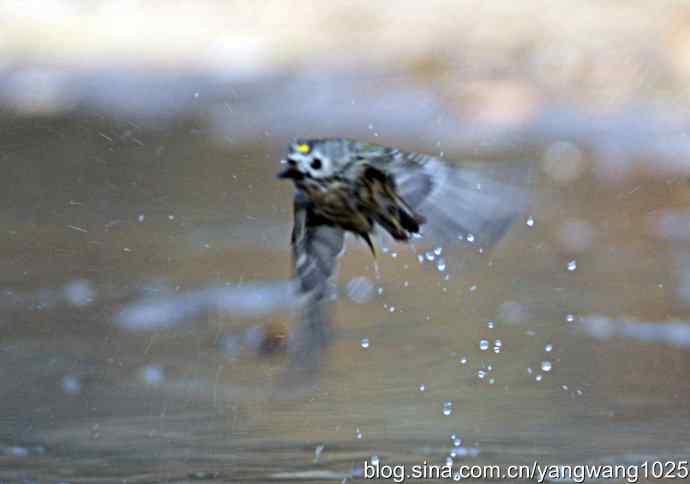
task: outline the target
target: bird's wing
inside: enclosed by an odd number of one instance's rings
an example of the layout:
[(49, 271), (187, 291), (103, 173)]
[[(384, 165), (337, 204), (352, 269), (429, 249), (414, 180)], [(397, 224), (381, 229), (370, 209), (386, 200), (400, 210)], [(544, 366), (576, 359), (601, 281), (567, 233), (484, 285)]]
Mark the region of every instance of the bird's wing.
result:
[(331, 311), (336, 295), (335, 283), (338, 257), (343, 251), (345, 233), (343, 229), (327, 224), (314, 214), (304, 193), (297, 192), (294, 201), (294, 225), (292, 235), (292, 252), (294, 272), (298, 287), (299, 296), (302, 300), (300, 322), (290, 338), (288, 348), (291, 356), (291, 367), (299, 369), (318, 369), (321, 350), (328, 342), (332, 331)]
[(426, 239), (428, 234), (434, 243), (447, 244), (460, 241), (482, 247), (489, 247), (497, 242), (507, 231), (515, 217), (526, 209), (528, 199), (523, 187), (529, 175), (531, 163), (483, 163), (473, 166), (469, 164), (455, 165), (427, 155), (412, 153), (401, 153), (387, 163), (387, 170), (394, 176), (400, 197), (428, 220), (422, 229)]

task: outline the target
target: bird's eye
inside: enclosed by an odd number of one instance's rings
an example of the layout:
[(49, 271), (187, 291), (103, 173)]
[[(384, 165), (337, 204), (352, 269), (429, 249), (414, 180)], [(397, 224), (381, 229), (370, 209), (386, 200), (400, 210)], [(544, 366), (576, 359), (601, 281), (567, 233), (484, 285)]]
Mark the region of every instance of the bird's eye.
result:
[(287, 158), (286, 162), (291, 166), (295, 166), (297, 163), (295, 159), (291, 158)]
[(311, 163), (311, 168), (315, 170), (317, 170), (321, 169), (322, 165), (322, 161), (318, 158), (314, 158)]

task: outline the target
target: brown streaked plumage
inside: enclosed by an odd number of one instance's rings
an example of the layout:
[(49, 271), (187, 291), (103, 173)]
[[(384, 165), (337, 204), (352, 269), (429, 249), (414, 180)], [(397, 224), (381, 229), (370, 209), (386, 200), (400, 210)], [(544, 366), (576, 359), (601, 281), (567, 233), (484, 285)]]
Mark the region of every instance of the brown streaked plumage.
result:
[(313, 368), (330, 332), (330, 304), (335, 296), (335, 275), (338, 257), (342, 251), (345, 232), (350, 232), (362, 238), (374, 253), (371, 235), (379, 227), (399, 241), (408, 241), (412, 234), (419, 234), (436, 245), (471, 244), (485, 247), (491, 246), (504, 235), (515, 216), (526, 207), (526, 195), (517, 187), (528, 173), (524, 165), (513, 169), (503, 166), (494, 172), (486, 166), (454, 165), (430, 156), (347, 139), (314, 139), (297, 141), (291, 145), (284, 169), (278, 177), (292, 180), (296, 188), (292, 242), (294, 271), (301, 295), (305, 298), (300, 325), (289, 344), (295, 366)]

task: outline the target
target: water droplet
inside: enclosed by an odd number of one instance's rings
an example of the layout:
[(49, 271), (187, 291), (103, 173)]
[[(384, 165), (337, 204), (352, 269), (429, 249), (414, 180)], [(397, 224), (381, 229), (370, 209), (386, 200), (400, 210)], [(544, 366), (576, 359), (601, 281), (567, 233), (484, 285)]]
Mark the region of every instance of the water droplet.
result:
[(567, 385), (562, 385), (562, 387), (561, 387), (564, 391), (568, 391), (568, 389), (569, 389)]
[(370, 344), (369, 339), (367, 338), (363, 338), (361, 341), (361, 347), (365, 349), (369, 348)]
[(503, 346), (502, 340), (498, 339), (496, 339), (494, 343), (494, 346), (499, 348)]
[(574, 322), (575, 318), (573, 314), (567, 314), (566, 317), (566, 322), (570, 323)]
[(548, 361), (543, 361), (541, 364), (541, 369), (545, 372), (550, 372), (552, 368), (552, 364), (551, 362), (547, 360)]
[(357, 429), (356, 427), (356, 437), (358, 440), (362, 440), (363, 436), (363, 434), (358, 427)]
[(493, 378), (489, 379), (489, 384), (491, 384), (491, 385), (495, 384), (495, 380), (496, 379)]
[(577, 264), (576, 260), (572, 260), (568, 262), (567, 267), (568, 271), (575, 271), (577, 268)]
[(487, 373), (485, 370), (481, 369), (480, 368), (477, 372), (477, 376), (479, 379), (483, 379), (486, 377)]
[(470, 292), (472, 292), (476, 291), (477, 287), (478, 286), (474, 285), (469, 288)]
[(487, 326), (489, 329), (493, 329), (495, 326), (495, 322), (493, 321), (489, 321), (487, 322)]
[(171, 221), (175, 219), (175, 216), (171, 214), (169, 216), (168, 214), (168, 219), (171, 220)]
[(394, 313), (396, 309), (395, 306), (390, 306), (389, 308), (389, 312), (393, 313), (393, 311)]
[(379, 287), (377, 290), (378, 295), (380, 296), (384, 294), (384, 290), (383, 287)]
[(398, 253), (397, 252), (393, 252), (392, 254), (391, 252), (391, 257), (395, 259), (396, 258), (398, 257)]
[(433, 252), (429, 251), (428, 250), (425, 254), (425, 256), (426, 260), (431, 261), (432, 261), (435, 259), (435, 255)]
[(139, 217), (137, 218), (139, 222), (143, 222), (145, 219), (145, 215), (141, 214), (137, 216)]
[(419, 387), (419, 391), (421, 392), (425, 392), (426, 390), (426, 386), (425, 384), (421, 384)]
[(541, 374), (537, 374), (535, 378), (536, 383), (537, 382), (541, 382), (543, 378), (543, 375)]
[(488, 340), (481, 340), (479, 344), (479, 347), (481, 351), (487, 351), (489, 347), (489, 343)]
[(453, 446), (456, 447), (460, 447), (462, 444), (462, 438), (461, 438), (454, 435), (452, 436)]
[(420, 263), (423, 263), (424, 261), (424, 256), (421, 254), (419, 254), (418, 253), (417, 258)]
[(530, 367), (528, 367), (527, 370), (528, 374), (532, 375), (531, 374), (533, 373), (533, 369)]
[(451, 401), (445, 401), (442, 408), (442, 412), (444, 416), (450, 416), (453, 412), (453, 402)]
[(544, 349), (546, 353), (547, 352), (551, 352), (553, 349), (553, 345), (551, 344), (547, 344)]
[(466, 356), (462, 356), (459, 361), (462, 365), (466, 365), (468, 361), (468, 359)]
[(370, 459), (370, 463), (375, 466), (377, 466), (379, 463), (379, 458), (376, 454), (372, 455)]
[(444, 259), (439, 259), (437, 266), (438, 271), (443, 272), (446, 270), (446, 263)]
[(526, 221), (527, 226), (532, 227), (533, 227), (535, 223), (534, 218), (530, 216)]
[(434, 251), (435, 255), (440, 256), (443, 250), (443, 248), (442, 247), (438, 247), (434, 249)]
[(474, 235), (470, 233), (471, 234), (467, 234), (466, 239), (468, 242), (473, 243), (475, 241), (475, 237)]
[(452, 457), (448, 456), (446, 459), (446, 466), (450, 467), (451, 466), (453, 465), (453, 461), (454, 462)]

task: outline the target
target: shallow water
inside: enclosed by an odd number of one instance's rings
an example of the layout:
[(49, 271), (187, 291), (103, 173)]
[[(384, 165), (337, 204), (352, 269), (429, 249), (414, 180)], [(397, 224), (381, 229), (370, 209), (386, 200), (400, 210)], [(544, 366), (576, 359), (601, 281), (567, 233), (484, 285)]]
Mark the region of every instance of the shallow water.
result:
[[(299, 100), (311, 92), (302, 85), (282, 115), (266, 104), (241, 105), (242, 113), (255, 112), (255, 118), (231, 114), (233, 98), (217, 98), (171, 117), (108, 115), (88, 107), (69, 116), (27, 118), (5, 113), (0, 134), (1, 190), (4, 195), (0, 317), (0, 480), (53, 482), (268, 481), (339, 481), (358, 475), (365, 460), (374, 456), (394, 464), (443, 463), (453, 448), (452, 433), (463, 438), (457, 462), (493, 464), (632, 463), (654, 458), (681, 459), (690, 453), (686, 270), (687, 232), (657, 226), (658, 219), (685, 211), (690, 194), (687, 182), (672, 169), (613, 179), (606, 160), (561, 138), (570, 131), (586, 147), (596, 146), (597, 136), (587, 137), (588, 120), (566, 115), (556, 131), (547, 121), (511, 133), (508, 144), (459, 142), (444, 153), (447, 159), (483, 158), (536, 159), (540, 168), (529, 187), (534, 203), (504, 241), (488, 254), (469, 250), (426, 254), (402, 245), (378, 252), (378, 273), (366, 248), (352, 240), (341, 266), (336, 338), (316, 379), (289, 392), (280, 383), (287, 362), (283, 356), (260, 357), (251, 351), (251, 335), (266, 324), (284, 324), (290, 317), (285, 281), (289, 274), (290, 187), (273, 177), (289, 138), (315, 130), (314, 116), (305, 115)], [(414, 112), (383, 110), (373, 129), (358, 110), (343, 111), (324, 131), (414, 148), (410, 138), (421, 122)], [(442, 120), (425, 128), (418, 149), (443, 151), (439, 138), (473, 140), (474, 131), (436, 117), (434, 105), (424, 116)], [(380, 105), (429, 104), (423, 94), (404, 89)], [(631, 135), (621, 127), (600, 138), (610, 146), (624, 146)], [(554, 151), (579, 167), (564, 174), (546, 160)], [(368, 82), (347, 96), (366, 107), (373, 84)], [(650, 140), (648, 156), (669, 160)], [(148, 318), (127, 319), (142, 303)], [(667, 334), (659, 323), (673, 320), (677, 323)], [(656, 133), (652, 117), (640, 130)]]

